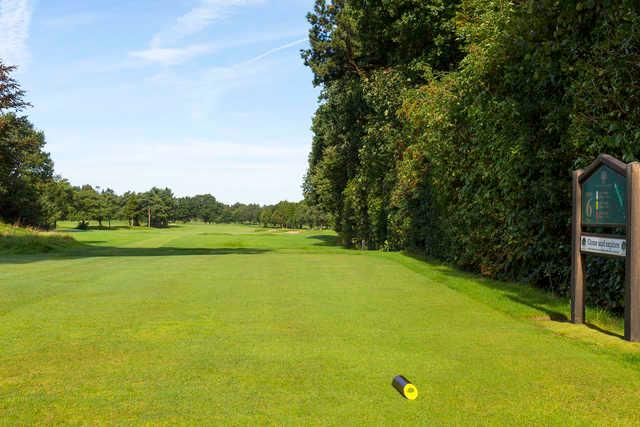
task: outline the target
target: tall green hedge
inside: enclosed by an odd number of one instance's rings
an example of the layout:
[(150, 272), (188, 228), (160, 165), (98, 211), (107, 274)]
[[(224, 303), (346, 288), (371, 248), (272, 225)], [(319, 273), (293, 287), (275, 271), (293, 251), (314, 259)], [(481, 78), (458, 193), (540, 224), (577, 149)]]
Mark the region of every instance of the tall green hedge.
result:
[[(314, 149), (306, 184), (307, 196), (333, 214), (347, 244), (355, 242), (367, 247), (412, 248), (490, 277), (530, 282), (561, 294), (568, 291), (570, 259), (571, 170), (588, 165), (599, 153), (608, 153), (629, 162), (640, 158), (640, 6), (634, 1), (568, 1), (532, 0), (519, 2), (464, 0), (445, 13), (441, 2), (424, 1), (420, 5), (443, 11), (430, 21), (432, 31), (423, 36), (448, 41), (446, 45), (423, 44), (456, 60), (450, 70), (434, 59), (434, 52), (417, 56), (414, 61), (368, 64), (366, 56), (353, 55), (360, 71), (323, 83), (325, 98), (316, 117)], [(588, 261), (588, 295), (589, 301), (614, 310), (622, 309), (622, 263), (594, 258)], [(321, 111), (335, 101), (344, 107), (331, 90), (348, 80), (359, 89), (358, 108), (336, 119), (347, 132), (341, 133)], [(391, 10), (393, 2), (344, 1), (337, 15), (374, 4), (391, 18), (392, 27), (408, 18)], [(358, 130), (350, 138), (350, 157), (335, 156), (347, 147), (339, 138), (327, 138), (327, 127), (342, 135)], [(338, 183), (324, 172), (332, 161), (349, 171)], [(349, 33), (359, 46), (357, 27)], [(331, 195), (332, 205), (321, 204)]]
[[(416, 132), (428, 164), (423, 179), (433, 195), (422, 202), (435, 205), (431, 214), (436, 227), (425, 230), (426, 249), (435, 256), (447, 259), (490, 276), (529, 281), (555, 291), (566, 292), (568, 288), (570, 249), (571, 170), (587, 165), (600, 153), (607, 152), (628, 161), (636, 159), (640, 153), (639, 52), (638, 15), (630, 3), (600, 5), (566, 2), (537, 1), (527, 3), (503, 13), (508, 19), (497, 19), (490, 36), (469, 45), (469, 52), (458, 71), (409, 93), (403, 109), (409, 128)], [(620, 310), (622, 296), (621, 264), (593, 259), (588, 264), (590, 301)], [(488, 10), (489, 17), (495, 16), (496, 10)]]

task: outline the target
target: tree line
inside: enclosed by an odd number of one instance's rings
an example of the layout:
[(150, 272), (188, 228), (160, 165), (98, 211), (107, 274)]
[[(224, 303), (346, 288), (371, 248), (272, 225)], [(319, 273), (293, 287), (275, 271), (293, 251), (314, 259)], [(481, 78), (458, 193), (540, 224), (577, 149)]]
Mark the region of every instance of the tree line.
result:
[[(51, 221), (64, 220), (74, 220), (78, 222), (78, 228), (85, 229), (93, 223), (101, 228), (110, 228), (112, 220), (126, 220), (129, 226), (167, 227), (170, 223), (198, 221), (208, 223), (233, 223), (260, 224), (266, 227), (301, 228), (319, 228), (328, 226), (325, 214), (316, 208), (311, 208), (304, 202), (294, 202), (282, 201), (275, 205), (266, 205), (237, 203), (230, 205), (222, 203), (210, 194), (182, 197), (175, 197), (171, 189), (155, 187), (145, 192), (127, 192), (121, 195), (116, 194), (112, 189), (102, 189), (88, 185), (77, 187), (72, 186), (65, 180), (58, 179), (49, 186), (56, 189), (48, 194), (48, 199), (55, 212), (51, 217)], [(55, 228), (55, 222), (43, 225), (49, 228)]]
[(172, 222), (202, 221), (208, 223), (242, 223), (261, 224), (265, 226), (294, 228), (330, 226), (330, 218), (321, 210), (304, 202), (294, 202), (282, 201), (275, 205), (263, 206), (256, 204), (224, 204), (209, 194), (186, 197), (175, 197), (170, 188), (153, 188), (145, 192), (128, 192), (118, 195), (111, 189), (103, 189), (89, 185), (75, 186), (54, 172), (54, 166), (50, 156), (45, 150), (45, 137), (43, 132), (38, 131), (22, 112), (31, 105), (25, 100), (25, 93), (12, 75), (16, 67), (5, 65), (0, 59), (0, 221), (7, 223), (32, 226), (47, 229), (55, 228), (58, 221), (63, 220), (77, 221), (78, 228), (85, 229), (93, 225), (110, 228), (113, 220), (126, 220), (130, 226), (166, 227)]
[[(314, 10), (308, 15), (310, 47), (302, 56), (313, 72), (315, 84), (321, 88), (320, 102), (313, 120), (314, 138), (304, 185), (307, 202), (329, 213), (345, 245), (366, 248), (410, 249), (491, 277), (529, 282), (559, 293), (567, 294), (570, 270), (571, 171), (589, 164), (599, 153), (607, 153), (629, 162), (640, 157), (640, 9), (635, 1), (545, 0), (508, 1), (504, 0), (316, 0)], [(622, 306), (622, 263), (595, 258), (588, 261), (589, 301), (619, 311)]]

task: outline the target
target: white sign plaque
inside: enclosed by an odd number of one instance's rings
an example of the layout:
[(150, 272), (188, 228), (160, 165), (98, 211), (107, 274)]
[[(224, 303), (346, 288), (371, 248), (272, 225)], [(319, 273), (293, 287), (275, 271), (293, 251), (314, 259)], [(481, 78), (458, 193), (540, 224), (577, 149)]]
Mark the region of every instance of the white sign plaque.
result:
[(626, 239), (624, 238), (603, 237), (599, 236), (581, 235), (581, 250), (582, 252), (623, 257), (626, 257)]

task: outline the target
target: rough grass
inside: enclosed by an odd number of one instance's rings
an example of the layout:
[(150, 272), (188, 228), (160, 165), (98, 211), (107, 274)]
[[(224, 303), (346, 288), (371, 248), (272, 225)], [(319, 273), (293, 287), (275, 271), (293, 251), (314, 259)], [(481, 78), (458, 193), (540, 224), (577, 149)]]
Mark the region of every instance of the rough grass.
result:
[(16, 227), (0, 223), (0, 254), (31, 254), (44, 253), (66, 249), (75, 246), (77, 242), (70, 236), (62, 233), (46, 232), (28, 228)]
[[(565, 321), (569, 302), (523, 286), (490, 281), (396, 253), (348, 251), (332, 245), (336, 237), (329, 232), (277, 233), (256, 232), (253, 227), (190, 225), (161, 230), (125, 229), (73, 233), (80, 245), (46, 254), (0, 256), (0, 418), (7, 424), (140, 425), (267, 424), (290, 425), (452, 425), (638, 425), (640, 421), (640, 346), (619, 339), (620, 321), (609, 317), (603, 324), (589, 312), (590, 326), (576, 326)], [(421, 396), (414, 402), (403, 400), (389, 384), (396, 374), (404, 374), (418, 386)]]

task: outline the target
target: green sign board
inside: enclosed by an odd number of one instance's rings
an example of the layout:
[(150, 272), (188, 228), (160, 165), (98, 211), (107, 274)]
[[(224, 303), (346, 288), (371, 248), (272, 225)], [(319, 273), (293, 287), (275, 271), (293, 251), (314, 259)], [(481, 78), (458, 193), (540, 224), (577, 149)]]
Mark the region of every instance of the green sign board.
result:
[(584, 225), (624, 226), (626, 223), (627, 189), (626, 177), (615, 171), (607, 165), (601, 165), (582, 184), (582, 221)]

